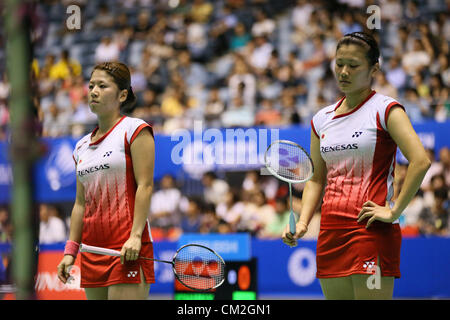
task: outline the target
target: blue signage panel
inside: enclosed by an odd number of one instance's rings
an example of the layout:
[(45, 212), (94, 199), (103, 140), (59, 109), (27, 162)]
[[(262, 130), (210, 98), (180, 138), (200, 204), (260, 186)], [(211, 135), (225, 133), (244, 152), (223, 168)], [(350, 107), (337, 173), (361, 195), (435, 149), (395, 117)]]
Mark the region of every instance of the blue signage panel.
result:
[[(259, 127), (247, 128), (219, 129), (215, 128), (205, 129), (200, 125), (195, 125), (193, 131), (179, 130), (170, 136), (155, 134), (155, 168), (154, 177), (157, 182), (164, 174), (170, 174), (176, 177), (185, 175), (198, 180), (205, 171), (238, 171), (259, 168), (263, 165), (264, 153), (270, 143), (279, 139), (286, 139), (294, 141), (309, 151), (310, 137), (310, 127), (294, 126), (279, 129)], [(64, 138), (42, 139), (49, 151), (35, 165), (33, 181), (35, 188), (35, 200), (39, 202), (49, 202), (74, 201), (76, 188), (75, 168), (72, 153), (77, 140), (69, 137)], [(437, 151), (444, 146), (449, 146), (448, 137), (450, 133), (450, 122), (444, 123), (430, 122), (414, 125), (424, 146), (428, 148), (433, 148)], [(0, 203), (10, 202), (10, 188), (12, 184), (12, 172), (8, 154), (9, 145), (4, 142), (0, 142)], [(397, 160), (404, 162), (405, 160), (399, 151)]]
[[(258, 282), (258, 296), (292, 295), (298, 297), (305, 296), (319, 298), (323, 298), (319, 282), (316, 276), (316, 262), (315, 257), (317, 241), (313, 240), (302, 240), (297, 247), (291, 248), (283, 244), (281, 240), (271, 240), (249, 239), (247, 234), (209, 235), (186, 234), (178, 241), (162, 241), (154, 242), (154, 256), (158, 259), (171, 261), (177, 249), (183, 244), (194, 242), (204, 244), (217, 250), (226, 260), (231, 261), (230, 257), (248, 258), (249, 256), (257, 258)], [(401, 278), (395, 280), (394, 297), (399, 298), (450, 298), (450, 273), (448, 272), (450, 263), (450, 238), (439, 237), (406, 238), (402, 240), (401, 259)], [(174, 275), (170, 264), (155, 262), (155, 273), (156, 283), (151, 285), (151, 293), (158, 294), (174, 294)], [(64, 250), (64, 244), (41, 246), (41, 252), (47, 250)], [(5, 254), (10, 250), (10, 246), (3, 244), (0, 248), (0, 255)], [(241, 246), (247, 249), (239, 253), (240, 250), (235, 248)]]
[(186, 244), (200, 244), (210, 248), (217, 252), (225, 261), (246, 261), (251, 259), (251, 236), (247, 233), (225, 234), (197, 234), (192, 233), (188, 234), (184, 234), (179, 238), (178, 243), (180, 247)]

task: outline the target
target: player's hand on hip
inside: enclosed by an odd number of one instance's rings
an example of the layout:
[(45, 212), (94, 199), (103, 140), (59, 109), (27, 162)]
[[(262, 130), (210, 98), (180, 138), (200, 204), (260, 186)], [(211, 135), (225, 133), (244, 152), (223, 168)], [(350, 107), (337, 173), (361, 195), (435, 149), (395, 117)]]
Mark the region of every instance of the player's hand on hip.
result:
[(126, 261), (134, 261), (138, 259), (141, 248), (141, 238), (139, 237), (130, 237), (124, 244), (121, 250), (121, 254), (120, 259), (122, 264)]
[(302, 237), (303, 237), (307, 230), (308, 229), (306, 224), (300, 221), (296, 223), (296, 231), (294, 235), (290, 232), (290, 228), (289, 224), (287, 224), (284, 230), (282, 235), (282, 239), (284, 243), (291, 247), (293, 247), (297, 246), (298, 242), (297, 240)]
[(383, 206), (378, 205), (372, 201), (369, 200), (364, 203), (361, 210), (358, 215), (357, 220), (359, 223), (365, 219), (369, 219), (367, 220), (366, 229), (376, 220), (387, 223), (391, 223), (396, 220), (396, 218), (389, 207)]
[(57, 273), (59, 280), (65, 284), (69, 280), (70, 276), (70, 270), (75, 261), (75, 257), (74, 257), (70, 255), (65, 255), (57, 267)]

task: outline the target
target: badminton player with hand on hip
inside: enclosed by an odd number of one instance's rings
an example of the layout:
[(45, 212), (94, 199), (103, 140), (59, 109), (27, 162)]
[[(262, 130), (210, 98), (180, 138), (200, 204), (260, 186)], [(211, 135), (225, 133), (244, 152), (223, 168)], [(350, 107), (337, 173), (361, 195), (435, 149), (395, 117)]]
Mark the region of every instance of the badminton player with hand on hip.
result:
[(153, 261), (143, 260), (138, 256), (153, 257), (153, 249), (150, 228), (147, 218), (153, 186), (154, 156), (154, 138), (151, 126), (142, 120), (126, 116), (121, 114), (131, 111), (136, 99), (130, 84), (130, 73), (127, 65), (117, 62), (106, 62), (95, 66), (89, 82), (88, 98), (90, 109), (98, 116), (98, 126), (93, 132), (80, 139), (75, 147), (73, 155), (76, 164), (77, 182), (76, 197), (71, 216), (70, 233), (62, 260), (58, 266), (58, 277), (64, 283), (68, 281), (70, 268), (75, 261), (80, 243), (112, 249), (121, 251), (120, 257), (114, 257), (85, 252), (81, 253), (81, 287), (84, 287), (88, 299), (147, 299), (151, 283), (155, 282)]
[[(335, 103), (320, 110), (311, 120), (311, 157), (315, 168), (313, 177), (306, 183), (302, 200), (302, 207), (295, 234), (291, 234), (287, 225), (282, 237), (284, 242), (292, 247), (305, 233), (312, 216), (321, 201), (324, 192), (321, 210), (321, 222), (317, 245), (317, 275), (326, 299), (392, 299), (395, 278), (400, 278), (400, 257), (401, 235), (398, 218), (416, 193), (430, 165), (427, 155), (402, 106), (394, 99), (371, 90), (372, 78), (379, 69), (379, 47), (374, 37), (361, 31), (346, 35), (338, 41), (335, 60), (335, 74), (338, 85), (345, 96)], [(394, 171), (397, 145), (409, 162), (405, 181), (396, 201), (392, 204)], [(380, 281), (376, 286), (369, 285), (372, 274), (378, 274)]]

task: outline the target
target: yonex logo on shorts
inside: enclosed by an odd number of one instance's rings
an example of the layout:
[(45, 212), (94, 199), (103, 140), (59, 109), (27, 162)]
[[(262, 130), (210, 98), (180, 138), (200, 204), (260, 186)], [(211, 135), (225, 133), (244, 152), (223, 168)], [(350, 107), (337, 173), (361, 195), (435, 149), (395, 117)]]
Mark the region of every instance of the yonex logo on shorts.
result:
[(367, 261), (369, 262), (365, 262), (363, 265), (363, 268), (366, 269), (368, 270), (366, 271), (371, 271), (375, 265), (375, 262), (373, 261)]
[(134, 277), (132, 278), (136, 277), (137, 273), (137, 271), (130, 271), (127, 276), (130, 277)]

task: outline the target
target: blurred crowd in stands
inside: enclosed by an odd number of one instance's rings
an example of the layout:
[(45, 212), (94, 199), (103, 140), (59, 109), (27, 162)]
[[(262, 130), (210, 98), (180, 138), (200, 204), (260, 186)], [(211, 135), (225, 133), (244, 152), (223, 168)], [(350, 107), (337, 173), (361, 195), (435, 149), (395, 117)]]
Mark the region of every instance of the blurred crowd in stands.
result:
[[(87, 105), (87, 84), (93, 65), (103, 61), (118, 60), (129, 64), (132, 74), (132, 87), (138, 98), (137, 106), (131, 115), (152, 123), (155, 132), (169, 135), (179, 128), (192, 128), (194, 120), (202, 120), (205, 127), (231, 127), (309, 125), (312, 116), (321, 108), (337, 101), (341, 95), (335, 83), (333, 61), (337, 40), (347, 33), (364, 30), (374, 34), (381, 46), (381, 68), (372, 85), (376, 91), (396, 98), (403, 106), (414, 124), (427, 121), (448, 122), (450, 114), (450, 0), (317, 0), (215, 0), (108, 0), (98, 1), (76, 0), (46, 0), (39, 3), (41, 36), (35, 47), (32, 71), (36, 81), (36, 113), (42, 126), (42, 137), (72, 136), (78, 138), (92, 130), (96, 125), (96, 118)], [(288, 214), (287, 187), (271, 178), (252, 171), (247, 173), (242, 185), (234, 186), (210, 172), (203, 177), (204, 194), (198, 197), (184, 196), (173, 177), (165, 177), (156, 184), (149, 216), (155, 238), (177, 238), (181, 232), (223, 232), (248, 231), (261, 238), (277, 238), (286, 223)], [(406, 235), (450, 234), (448, 193), (450, 182), (450, 157), (448, 147), (434, 152), (429, 150), (433, 163), (420, 190), (400, 221)], [(11, 89), (3, 66), (0, 70), (0, 140), (7, 140), (9, 127), (8, 97)], [(55, 222), (59, 214), (56, 206), (46, 204), (41, 207), (41, 228), (56, 229), (68, 228), (66, 223)], [(76, 4), (82, 9), (81, 30), (68, 30), (66, 9), (69, 4)], [(380, 7), (381, 30), (367, 30), (367, 7), (374, 4)], [(0, 211), (0, 240), (8, 237), (5, 210)], [(405, 166), (400, 163), (397, 167), (396, 190), (401, 187)], [(307, 236), (316, 237), (318, 230), (320, 215), (316, 215)], [(298, 186), (293, 208), (298, 213), (301, 206), (301, 186)]]
[[(449, 47), (450, 33), (449, 0), (337, 0), (331, 1), (281, 0), (226, 0), (218, 1), (196, 0), (105, 0), (101, 1), (73, 0), (47, 0), (38, 5), (42, 38), (35, 44), (33, 66), (38, 92), (37, 113), (42, 124), (42, 135), (51, 137), (71, 135), (77, 137), (91, 131), (96, 121), (87, 104), (87, 82), (93, 67), (97, 62), (117, 60), (127, 63), (132, 69), (132, 86), (139, 99), (133, 115), (145, 119), (153, 125), (156, 132), (168, 134), (179, 128), (192, 128), (193, 120), (203, 120), (207, 126), (220, 127), (252, 126), (256, 125), (279, 126), (298, 124), (308, 125), (313, 114), (319, 109), (336, 101), (341, 96), (334, 82), (333, 63), (336, 41), (346, 33), (362, 30), (374, 33), (380, 44), (382, 53), (381, 68), (373, 84), (375, 90), (398, 99), (405, 107), (412, 121), (418, 123), (428, 120), (443, 122), (449, 118), (450, 106), (448, 91), (450, 82)], [(9, 120), (8, 104), (9, 84), (4, 68), (0, 75), (0, 138), (6, 139)], [(66, 8), (70, 3), (80, 6), (82, 17), (80, 30), (68, 30)], [(369, 15), (366, 10), (372, 3), (380, 7), (381, 29), (369, 30), (367, 26)]]

